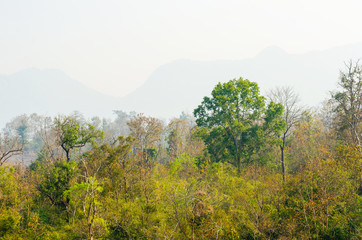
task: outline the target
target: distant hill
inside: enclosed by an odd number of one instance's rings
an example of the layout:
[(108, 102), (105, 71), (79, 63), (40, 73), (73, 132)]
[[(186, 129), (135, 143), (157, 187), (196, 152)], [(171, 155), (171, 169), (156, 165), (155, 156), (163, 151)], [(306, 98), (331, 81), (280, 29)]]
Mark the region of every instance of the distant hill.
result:
[(242, 77), (258, 83), (261, 88), (262, 92), (274, 87), (288, 85), (293, 87), (299, 94), (303, 103), (308, 105), (315, 106), (329, 96), (329, 91), (336, 89), (340, 69), (343, 69), (345, 60), (362, 58), (362, 43), (328, 49), (323, 51), (315, 51), (304, 54), (289, 54), (277, 47), (268, 47), (253, 58), (241, 60), (200, 61), (178, 60), (162, 66), (155, 70), (143, 85), (132, 93), (122, 99), (121, 109), (134, 110), (157, 116), (177, 116), (181, 111), (185, 110), (190, 112), (201, 103), (203, 97), (210, 94), (214, 86), (219, 82), (224, 82), (234, 78)]
[(182, 111), (192, 113), (193, 109), (201, 102), (203, 97), (210, 94), (214, 86), (219, 82), (224, 82), (234, 78), (242, 77), (258, 83), (262, 91), (278, 86), (288, 85), (294, 87), (295, 91), (299, 93), (303, 103), (311, 106), (316, 105), (329, 96), (329, 92), (336, 89), (340, 69), (344, 68), (344, 61), (362, 58), (362, 43), (358, 43), (320, 51), (315, 51), (304, 54), (289, 54), (277, 47), (268, 47), (253, 58), (241, 60), (202, 61), (180, 60), (163, 65), (156, 69), (140, 88), (123, 98), (116, 98), (102, 94), (72, 79), (59, 70), (50, 70), (29, 69), (10, 75), (0, 75), (0, 87), (1, 91), (0, 98), (1, 105), (0, 128), (14, 117), (21, 114), (35, 112), (46, 115), (67, 114), (77, 109), (88, 117), (96, 115), (102, 117), (112, 116), (112, 110), (118, 110), (142, 112), (148, 115), (165, 118), (179, 116)]
[(105, 95), (87, 87), (81, 83), (72, 79), (59, 70), (50, 69), (44, 70), (40, 70), (35, 68), (31, 68), (11, 75), (0, 75), (0, 86), (1, 92), (0, 96), (1, 108), (0, 127), (2, 127), (15, 116), (26, 113), (28, 114), (36, 112), (40, 114), (53, 116), (59, 114), (68, 114), (75, 110), (79, 110), (87, 116), (111, 116), (114, 109), (120, 99)]

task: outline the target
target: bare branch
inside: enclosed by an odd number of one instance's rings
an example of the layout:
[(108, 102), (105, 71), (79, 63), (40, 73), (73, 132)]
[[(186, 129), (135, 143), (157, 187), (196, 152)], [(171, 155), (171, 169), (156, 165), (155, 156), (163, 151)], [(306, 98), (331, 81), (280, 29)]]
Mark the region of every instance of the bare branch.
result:
[(16, 155), (20, 155), (23, 152), (24, 144), (22, 141), (20, 141), (19, 137), (12, 137), (6, 136), (2, 137), (0, 134), (0, 166), (1, 166), (10, 158)]

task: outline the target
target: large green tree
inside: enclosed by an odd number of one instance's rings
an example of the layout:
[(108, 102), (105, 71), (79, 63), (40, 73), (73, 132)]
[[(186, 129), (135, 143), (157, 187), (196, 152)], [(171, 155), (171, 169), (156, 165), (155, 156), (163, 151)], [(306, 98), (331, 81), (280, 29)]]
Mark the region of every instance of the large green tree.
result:
[(41, 195), (42, 196), (50, 201), (52, 205), (57, 206), (62, 210), (66, 212), (68, 222), (70, 218), (69, 211), (69, 203), (70, 199), (65, 193), (69, 190), (76, 176), (77, 167), (75, 162), (58, 161), (53, 164), (47, 168), (43, 168), (41, 171), (41, 177), (42, 181), (40, 183), (37, 187)]
[[(210, 129), (209, 134), (204, 134), (205, 143), (209, 147), (211, 141), (213, 146), (217, 146), (225, 148), (223, 152), (232, 156), (234, 166), (235, 164), (240, 172), (242, 160), (247, 163), (250, 162), (252, 155), (256, 153), (270, 140), (279, 135), (285, 126), (285, 122), (282, 118), (283, 108), (282, 104), (277, 104), (271, 101), (266, 107), (266, 98), (261, 95), (257, 84), (246, 79), (238, 78), (222, 84), (220, 83), (216, 85), (212, 92), (211, 97), (204, 97), (202, 103), (194, 110), (194, 114), (197, 119), (196, 122), (199, 126)], [(215, 144), (213, 140), (222, 141), (220, 144)], [(213, 141), (209, 140), (211, 136)]]

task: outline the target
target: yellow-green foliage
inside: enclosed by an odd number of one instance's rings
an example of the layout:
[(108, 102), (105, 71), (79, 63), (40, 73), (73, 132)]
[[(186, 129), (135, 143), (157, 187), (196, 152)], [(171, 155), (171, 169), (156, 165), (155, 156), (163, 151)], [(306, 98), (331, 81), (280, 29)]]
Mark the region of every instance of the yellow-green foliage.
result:
[[(0, 238), (5, 239), (191, 239), (348, 239), (361, 237), (361, 199), (358, 174), (361, 168), (361, 156), (358, 149), (345, 145), (338, 145), (334, 152), (324, 149), (320, 156), (305, 160), (299, 171), (288, 174), (284, 184), (280, 172), (266, 165), (252, 164), (244, 167), (240, 173), (235, 166), (222, 162), (207, 164), (201, 168), (197, 165), (197, 158), (183, 153), (166, 164), (145, 162), (143, 158), (130, 154), (129, 142), (123, 142), (119, 145), (95, 147), (80, 157), (79, 161), (67, 165), (72, 166), (72, 174), (76, 173), (73, 180), (61, 185), (63, 205), (54, 204), (41, 194), (49, 193), (38, 187), (44, 185), (44, 181), (54, 178), (38, 178), (45, 173), (59, 173), (57, 167), (65, 162), (43, 165), (34, 171), (26, 172), (9, 167), (0, 167)], [(53, 181), (55, 185), (63, 182)]]

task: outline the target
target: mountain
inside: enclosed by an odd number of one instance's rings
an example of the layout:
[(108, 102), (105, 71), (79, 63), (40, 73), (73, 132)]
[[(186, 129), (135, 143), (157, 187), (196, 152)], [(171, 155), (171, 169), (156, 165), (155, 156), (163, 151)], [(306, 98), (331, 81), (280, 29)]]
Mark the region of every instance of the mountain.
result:
[(42, 70), (33, 68), (9, 75), (0, 75), (0, 87), (1, 91), (0, 98), (1, 105), (0, 128), (17, 115), (34, 112), (45, 115), (67, 114), (75, 110), (82, 112), (88, 117), (93, 116), (108, 117), (112, 116), (112, 110), (136, 111), (157, 117), (168, 118), (179, 116), (182, 111), (191, 113), (201, 102), (204, 96), (209, 96), (214, 86), (219, 82), (225, 82), (231, 79), (242, 77), (258, 83), (263, 93), (267, 90), (279, 86), (292, 86), (300, 96), (303, 104), (314, 106), (329, 97), (329, 92), (336, 89), (339, 75), (339, 70), (344, 68), (344, 62), (350, 59), (356, 60), (362, 57), (362, 43), (358, 43), (329, 49), (321, 51), (314, 51), (303, 54), (289, 54), (283, 50), (274, 46), (266, 48), (253, 58), (240, 60), (197, 61), (187, 60), (179, 60), (164, 65), (155, 70), (140, 88), (123, 98), (117, 98), (105, 95), (87, 87), (66, 75), (61, 71), (52, 69)]
[(53, 69), (41, 70), (32, 68), (9, 75), (0, 75), (0, 88), (2, 91), (0, 95), (1, 108), (0, 127), (2, 127), (14, 117), (25, 113), (29, 114), (35, 112), (39, 114), (54, 116), (58, 114), (68, 114), (75, 110), (79, 110), (87, 116), (111, 116), (114, 109), (115, 109), (119, 99), (105, 95), (87, 87), (81, 83), (70, 78), (61, 71)]
[(134, 110), (151, 115), (164, 117), (171, 116), (178, 116), (181, 111), (192, 112), (195, 107), (200, 104), (204, 96), (209, 96), (214, 86), (219, 82), (224, 82), (234, 78), (242, 77), (258, 83), (263, 93), (276, 86), (292, 86), (299, 95), (303, 104), (314, 106), (329, 97), (329, 92), (336, 89), (339, 75), (339, 70), (344, 68), (344, 62), (350, 59), (356, 60), (362, 57), (362, 43), (360, 43), (319, 51), (314, 51), (304, 54), (289, 54), (280, 48), (274, 46), (266, 48), (253, 58), (241, 60), (200, 61), (178, 60), (162, 66), (155, 70), (147, 80), (145, 84), (121, 100), (121, 108), (127, 110)]

